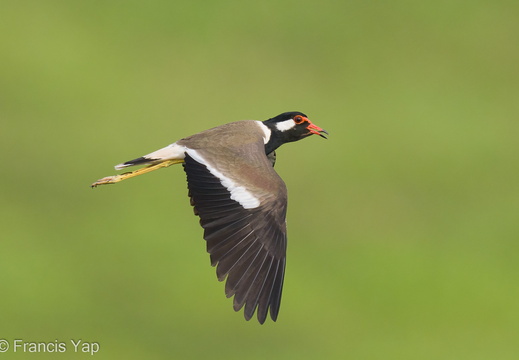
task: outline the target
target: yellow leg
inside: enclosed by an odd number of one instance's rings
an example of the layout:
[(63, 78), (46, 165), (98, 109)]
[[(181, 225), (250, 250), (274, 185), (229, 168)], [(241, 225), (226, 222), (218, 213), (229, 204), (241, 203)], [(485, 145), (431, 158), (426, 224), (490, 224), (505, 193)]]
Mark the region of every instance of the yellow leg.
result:
[(134, 171), (112, 176), (105, 177), (94, 182), (91, 186), (93, 188), (99, 185), (112, 184), (125, 180), (129, 178), (144, 174), (161, 168), (168, 167), (172, 165), (185, 162), (180, 159), (175, 159), (173, 160), (168, 160), (155, 164), (144, 167)]

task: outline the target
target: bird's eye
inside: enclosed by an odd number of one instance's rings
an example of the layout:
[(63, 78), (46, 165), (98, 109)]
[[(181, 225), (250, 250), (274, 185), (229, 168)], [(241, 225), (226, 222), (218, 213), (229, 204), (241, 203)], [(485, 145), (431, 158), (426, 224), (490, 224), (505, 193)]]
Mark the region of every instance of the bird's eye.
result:
[(294, 117), (294, 120), (296, 124), (300, 124), (304, 122), (304, 118), (302, 116), (298, 115)]

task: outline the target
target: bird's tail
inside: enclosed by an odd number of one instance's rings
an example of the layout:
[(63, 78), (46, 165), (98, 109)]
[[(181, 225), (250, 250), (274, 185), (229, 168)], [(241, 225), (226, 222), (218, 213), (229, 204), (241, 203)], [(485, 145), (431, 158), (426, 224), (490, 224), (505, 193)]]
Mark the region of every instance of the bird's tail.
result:
[(91, 185), (91, 187), (97, 187), (98, 185), (113, 184), (129, 178), (153, 171), (161, 168), (184, 162), (185, 152), (186, 148), (180, 145), (175, 143), (144, 156), (116, 165), (114, 169), (119, 170), (130, 166), (139, 165), (149, 165), (134, 171), (107, 177), (98, 180)]
[(176, 142), (165, 147), (148, 154), (135, 159), (124, 162), (115, 166), (115, 170), (120, 170), (131, 166), (140, 165), (144, 165), (157, 164), (169, 160), (183, 160), (185, 156), (185, 147), (177, 144)]

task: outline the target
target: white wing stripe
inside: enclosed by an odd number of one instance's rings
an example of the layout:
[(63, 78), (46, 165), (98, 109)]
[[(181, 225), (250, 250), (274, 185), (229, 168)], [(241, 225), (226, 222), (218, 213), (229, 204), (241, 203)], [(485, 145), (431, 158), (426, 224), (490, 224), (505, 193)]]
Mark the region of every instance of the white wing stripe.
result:
[(216, 169), (210, 166), (206, 161), (197, 151), (192, 149), (186, 148), (186, 153), (196, 161), (206, 166), (210, 173), (219, 179), (222, 184), (231, 194), (230, 198), (238, 202), (242, 206), (246, 209), (250, 209), (258, 207), (260, 203), (259, 199), (255, 197), (252, 193), (242, 186), (238, 186), (233, 180), (224, 175)]

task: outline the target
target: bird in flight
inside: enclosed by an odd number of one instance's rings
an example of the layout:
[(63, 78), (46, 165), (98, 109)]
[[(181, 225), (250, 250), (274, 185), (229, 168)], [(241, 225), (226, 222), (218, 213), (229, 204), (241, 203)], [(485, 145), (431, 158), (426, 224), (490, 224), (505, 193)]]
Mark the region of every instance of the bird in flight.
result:
[(99, 179), (90, 186), (94, 187), (117, 182), (175, 164), (182, 163), (186, 173), (190, 200), (195, 215), (199, 216), (212, 266), (216, 266), (217, 277), (221, 281), (226, 279), (225, 292), (227, 297), (233, 297), (233, 310), (238, 311), (244, 306), (244, 318), (249, 321), (256, 311), (258, 321), (263, 325), (269, 312), (272, 320), (276, 321), (279, 312), (285, 268), (287, 242), (286, 227), (287, 193), (286, 185), (274, 169), (276, 156), (275, 150), (284, 143), (296, 141), (315, 134), (326, 139), (327, 132), (314, 124), (302, 112), (286, 112), (264, 121), (246, 120), (225, 124), (182, 139), (152, 153), (114, 166), (117, 170), (136, 165), (148, 165), (134, 171)]

